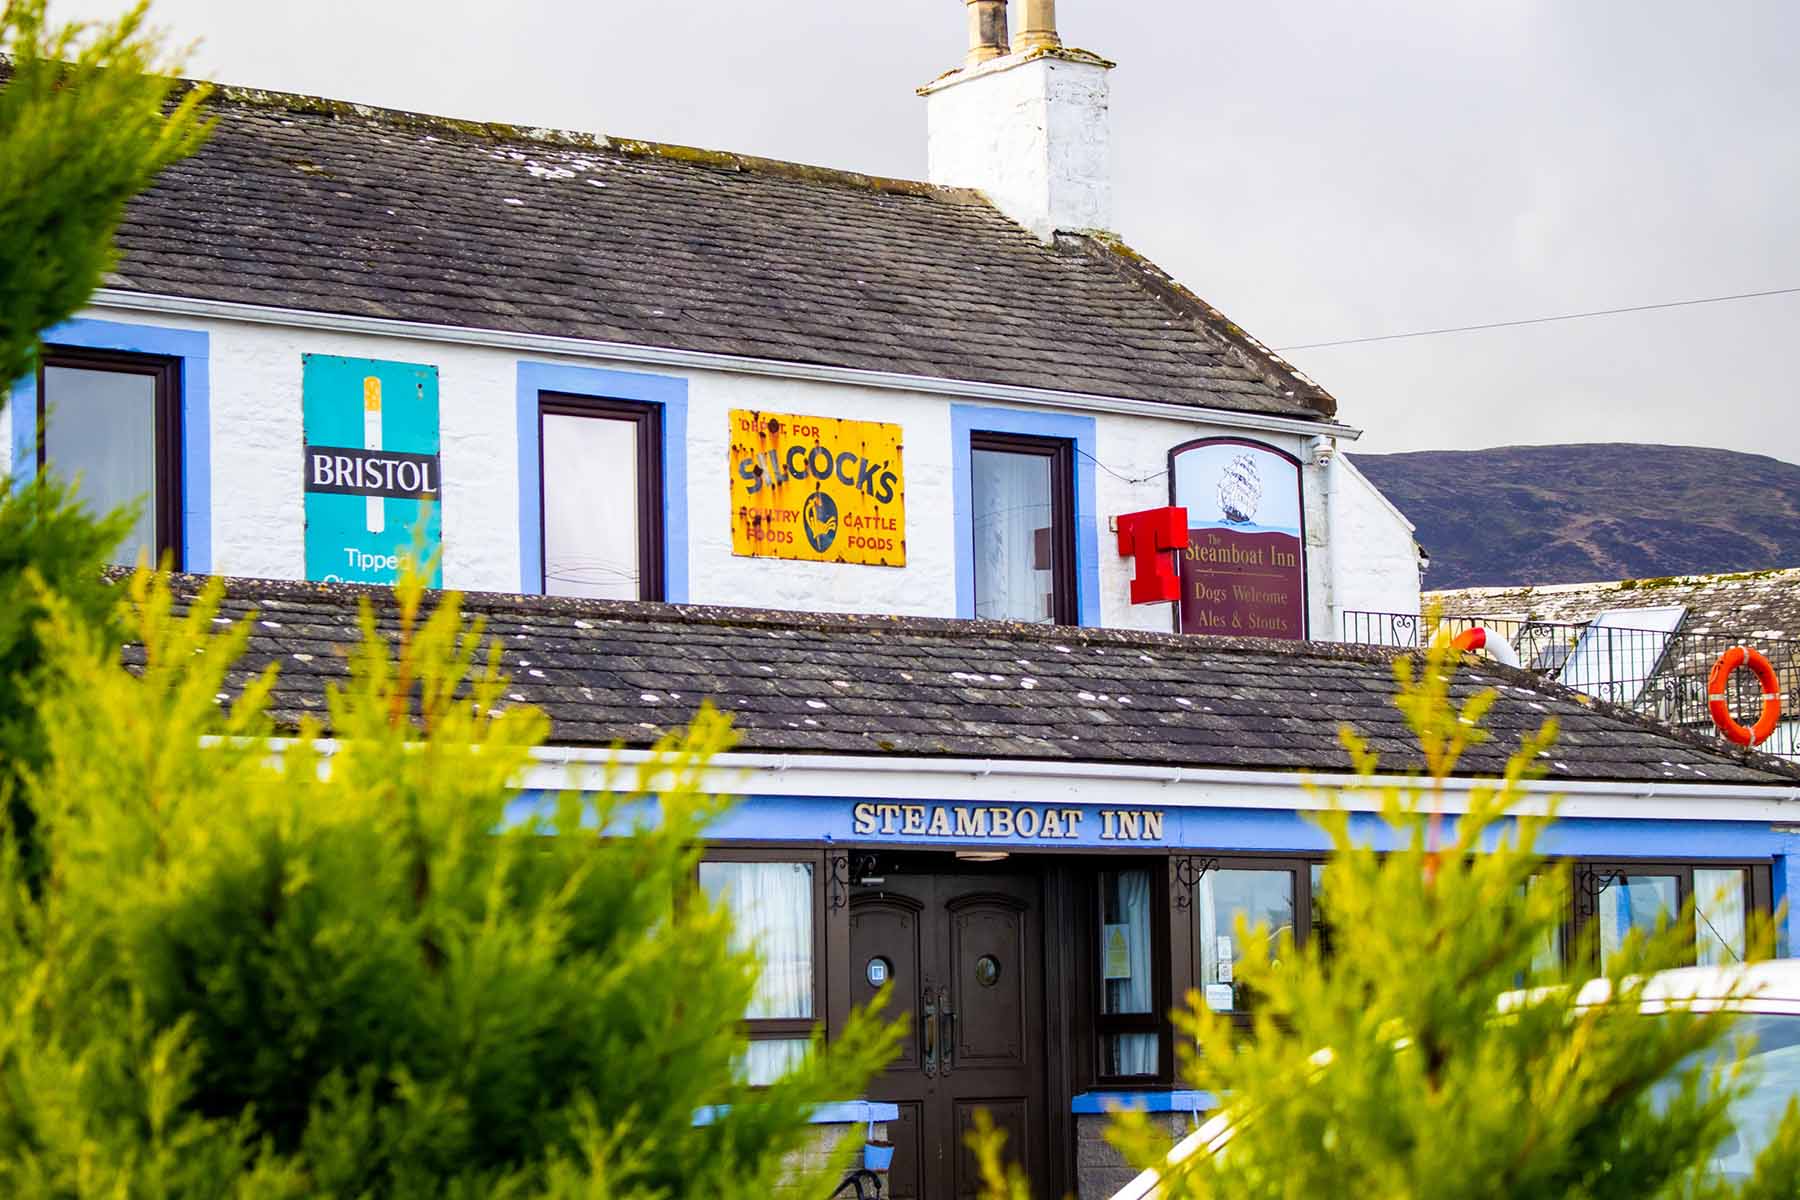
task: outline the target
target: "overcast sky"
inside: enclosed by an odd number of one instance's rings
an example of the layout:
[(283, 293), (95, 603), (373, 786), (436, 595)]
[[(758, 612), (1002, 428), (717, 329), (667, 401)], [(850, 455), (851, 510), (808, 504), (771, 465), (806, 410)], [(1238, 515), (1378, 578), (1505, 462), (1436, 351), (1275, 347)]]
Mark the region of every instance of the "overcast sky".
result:
[[(1060, 0), (1064, 39), (1112, 58), (1118, 227), (1123, 236), (1271, 346), (1800, 286), (1800, 4), (1792, 0), (1255, 0)], [(190, 71), (221, 80), (439, 113), (688, 143), (910, 178), (925, 174), (924, 109), (913, 88), (958, 63), (965, 40), (962, 0), (485, 0), (155, 0), (153, 15), (181, 41), (200, 39)], [(1291, 358), (1336, 396), (1368, 451), (1607, 439), (1713, 445), (1800, 460), (1800, 295), (1540, 326), (1292, 353)], [(53, 14), (73, 18), (121, 11), (125, 0), (55, 0)]]

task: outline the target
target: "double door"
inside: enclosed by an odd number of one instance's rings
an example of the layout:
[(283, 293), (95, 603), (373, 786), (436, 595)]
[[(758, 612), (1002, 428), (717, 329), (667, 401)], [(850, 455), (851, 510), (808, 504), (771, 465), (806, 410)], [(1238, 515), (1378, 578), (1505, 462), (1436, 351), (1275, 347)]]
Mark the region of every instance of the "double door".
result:
[(896, 1103), (901, 1117), (889, 1129), (896, 1152), (889, 1181), (893, 1200), (938, 1200), (978, 1196), (980, 1189), (975, 1159), (964, 1143), (978, 1110), (985, 1109), (1006, 1135), (1005, 1158), (1022, 1165), (1040, 1188), (1046, 1179), (1041, 890), (1037, 877), (998, 873), (888, 875), (879, 885), (859, 886), (851, 898), (850, 939), (853, 999), (865, 1005), (882, 986), (891, 986), (890, 1013), (904, 1020), (908, 1033), (896, 1061), (871, 1086), (871, 1098)]

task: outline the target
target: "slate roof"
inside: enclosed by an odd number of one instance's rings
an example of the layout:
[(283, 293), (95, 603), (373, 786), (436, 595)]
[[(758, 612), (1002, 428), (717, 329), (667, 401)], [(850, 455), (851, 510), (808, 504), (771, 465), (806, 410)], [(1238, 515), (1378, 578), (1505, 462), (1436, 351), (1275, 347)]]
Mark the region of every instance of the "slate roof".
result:
[[(1346, 722), (1370, 738), (1390, 770), (1419, 766), (1392, 701), (1391, 651), (1354, 645), (1275, 642), (933, 619), (779, 613), (759, 610), (474, 594), (464, 604), (501, 644), (513, 699), (545, 709), (557, 744), (643, 746), (689, 718), (704, 697), (734, 716), (744, 751), (1012, 759), (1335, 772), (1349, 767), (1336, 732)], [(1489, 723), (1497, 737), (1465, 762), (1471, 772), (1495, 773), (1523, 734), (1554, 714), (1564, 734), (1545, 765), (1552, 779), (1796, 784), (1800, 767), (1688, 735), (1501, 667), (1471, 666), (1458, 686), (1501, 689)], [(307, 713), (323, 718), (325, 685), (345, 674), (345, 651), (356, 639), (357, 602), (369, 598), (384, 628), (393, 629), (392, 597), (382, 589), (236, 579), (226, 581), (225, 616), (257, 616), (240, 684), (272, 661), (280, 666), (274, 701), (278, 718), (290, 729)], [(178, 576), (177, 591), (190, 596), (203, 580)]]
[(633, 140), (450, 120), (293, 95), (225, 88), (214, 94), (215, 134), (196, 156), (172, 167), (129, 210), (118, 238), (124, 257), (109, 285), (121, 290), (854, 368), (1316, 419), (1336, 411), (1329, 395), (1123, 245), (1094, 237), (1066, 236), (1046, 247), (972, 192)]

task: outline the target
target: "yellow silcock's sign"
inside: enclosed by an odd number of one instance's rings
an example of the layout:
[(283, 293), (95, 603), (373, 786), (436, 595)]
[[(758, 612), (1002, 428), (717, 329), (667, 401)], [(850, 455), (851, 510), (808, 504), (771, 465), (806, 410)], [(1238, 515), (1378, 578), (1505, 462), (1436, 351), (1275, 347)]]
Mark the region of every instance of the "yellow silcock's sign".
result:
[(731, 409), (730, 470), (732, 543), (734, 555), (898, 567), (905, 565), (904, 478), (902, 463), (902, 427), (896, 424)]

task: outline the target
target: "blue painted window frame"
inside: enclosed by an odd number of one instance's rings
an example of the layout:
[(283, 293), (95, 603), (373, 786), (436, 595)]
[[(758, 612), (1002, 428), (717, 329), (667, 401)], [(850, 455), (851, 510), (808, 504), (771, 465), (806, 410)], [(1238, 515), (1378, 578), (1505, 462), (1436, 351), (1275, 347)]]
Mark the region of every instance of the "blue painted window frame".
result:
[(1074, 446), (1075, 537), (1078, 625), (1093, 626), (1101, 624), (1099, 561), (1095, 492), (1096, 420), (1088, 416), (966, 404), (951, 405), (953, 507), (957, 617), (970, 620), (976, 616), (972, 514), (972, 476), (971, 435), (980, 431), (1067, 440)]
[(689, 386), (684, 378), (522, 360), (518, 364), (517, 402), (520, 593), (543, 593), (540, 424), (539, 396), (546, 392), (659, 405), (662, 418), (663, 532), (664, 602), (685, 603), (689, 597), (686, 436)]
[[(180, 375), (182, 556), (178, 568), (198, 574), (212, 571), (212, 533), (210, 519), (210, 345), (208, 332), (78, 317), (42, 333), (41, 343), (75, 348), (157, 356), (177, 360)], [(13, 384), (11, 391), (11, 476), (16, 481), (33, 479), (37, 471), (37, 380), (34, 372)]]

